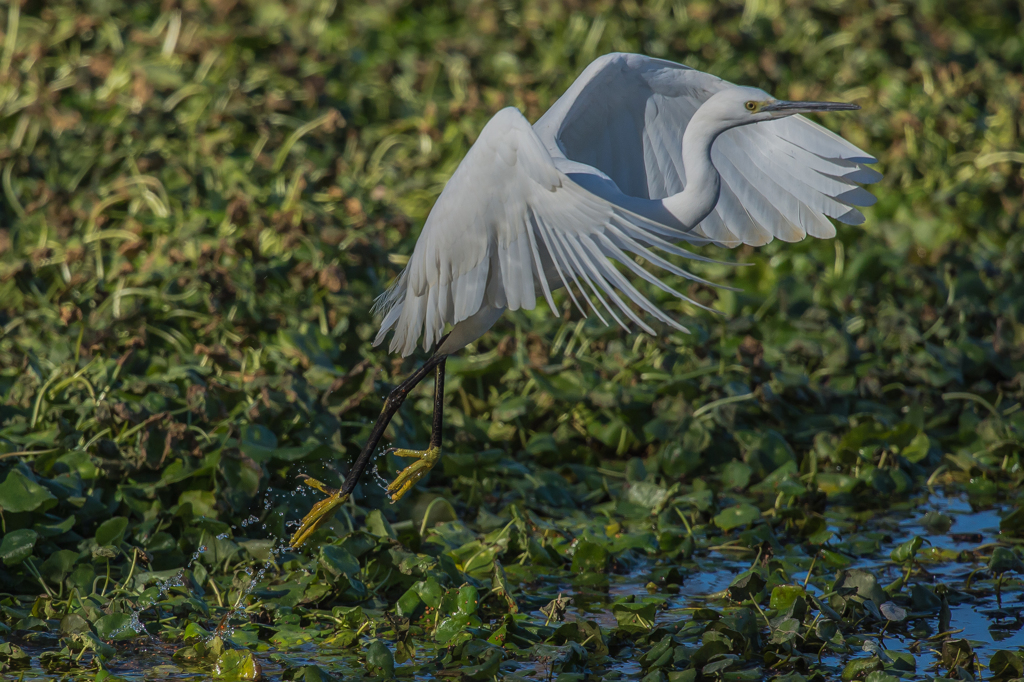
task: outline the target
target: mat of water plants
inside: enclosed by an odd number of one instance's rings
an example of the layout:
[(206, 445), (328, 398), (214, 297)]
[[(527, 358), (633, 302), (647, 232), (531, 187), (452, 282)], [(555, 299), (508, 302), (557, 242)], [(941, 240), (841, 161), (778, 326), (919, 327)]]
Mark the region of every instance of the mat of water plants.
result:
[[(1019, 2), (875, 3), (868, 0), (626, 3), (487, 0), (436, 2), (28, 0), (0, 6), (0, 676), (6, 679), (223, 680), (781, 680), (1008, 679), (1024, 677), (1022, 453), (1024, 421), (1023, 43)], [(549, 308), (508, 313), (490, 333), (449, 362), (442, 462), (403, 501), (390, 505), (381, 488), (403, 464), (382, 450), (350, 502), (300, 550), (286, 540), (321, 494), (301, 484), (303, 474), (339, 486), (388, 392), (426, 356), (400, 360), (373, 346), (372, 301), (399, 272), (440, 189), (491, 114), (510, 104), (535, 120), (595, 56), (618, 49), (669, 58), (787, 98), (854, 101), (863, 109), (821, 121), (876, 156), (884, 176), (862, 227), (839, 226), (837, 239), (731, 250), (707, 245), (695, 272), (736, 291), (674, 281), (713, 314), (637, 285), (692, 331), (633, 334), (580, 317), (562, 291)], [(429, 379), (413, 393), (388, 429), (384, 444), (418, 449), (428, 442), (433, 385)]]

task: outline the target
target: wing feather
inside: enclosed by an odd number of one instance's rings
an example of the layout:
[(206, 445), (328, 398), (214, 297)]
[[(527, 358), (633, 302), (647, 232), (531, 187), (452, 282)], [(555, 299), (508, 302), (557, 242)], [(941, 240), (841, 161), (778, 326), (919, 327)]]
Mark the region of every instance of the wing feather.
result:
[[(609, 54), (594, 61), (535, 126), (551, 155), (590, 165), (611, 179), (627, 196), (657, 200), (680, 192), (686, 184), (681, 155), (681, 135), (701, 103), (729, 84), (716, 77), (679, 64), (632, 54)], [(729, 130), (720, 136), (713, 149), (713, 159), (722, 179), (722, 190), (716, 208), (691, 232), (725, 245), (762, 245), (777, 237), (793, 242), (806, 236), (830, 237), (836, 234), (827, 217), (851, 224), (863, 223), (863, 215), (854, 207), (874, 204), (874, 197), (857, 185), (875, 182), (882, 176), (865, 165), (877, 160), (843, 138), (799, 115)]]
[(798, 116), (730, 130), (720, 136), (711, 152), (722, 181), (716, 208), (690, 231), (646, 207), (683, 190), (686, 182), (680, 142), (689, 120), (705, 100), (730, 84), (684, 66), (637, 55), (611, 54), (596, 60), (533, 127), (513, 108), (502, 109), (487, 125), (439, 197), (424, 226), (406, 268), (375, 306), (384, 317), (375, 344), (393, 330), (391, 350), (411, 354), (421, 336), (426, 349), (440, 339), (446, 326), (469, 320), (486, 308), (534, 309), (539, 291), (554, 310), (553, 290), (565, 286), (574, 305), (586, 315), (585, 307), (626, 327), (624, 319), (653, 334), (638, 310), (675, 329), (686, 329), (644, 296), (616, 265), (677, 299), (705, 308), (670, 286), (632, 258), (639, 255), (656, 269), (707, 284), (661, 255), (707, 260), (676, 245), (682, 241), (761, 245), (775, 238), (833, 237), (836, 231), (829, 218), (855, 225), (864, 219), (856, 207), (872, 205), (875, 198), (859, 186), (882, 177), (866, 165), (876, 160), (834, 133)]

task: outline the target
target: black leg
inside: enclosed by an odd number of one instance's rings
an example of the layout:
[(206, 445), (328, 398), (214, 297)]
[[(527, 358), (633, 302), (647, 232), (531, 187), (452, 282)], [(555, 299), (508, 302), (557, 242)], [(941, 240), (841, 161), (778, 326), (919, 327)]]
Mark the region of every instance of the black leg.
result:
[(443, 426), (444, 390), (446, 357), (443, 357), (436, 369), (435, 392), (432, 429), (430, 443), (430, 448), (440, 448), (442, 442)]
[(291, 539), (290, 546), (298, 547), (305, 543), (313, 533), (330, 519), (338, 507), (348, 500), (363, 473), (373, 458), (374, 452), (388, 425), (412, 389), (436, 368), (435, 406), (429, 451), (421, 452), (399, 451), (400, 456), (413, 456), (420, 459), (402, 471), (387, 489), (392, 501), (399, 499), (423, 477), (438, 460), (442, 436), (445, 354), (435, 353), (426, 363), (390, 393), (362, 451), (355, 461), (340, 490), (333, 490), (316, 480), (307, 477), (304, 483), (329, 496), (315, 504)]
[[(391, 392), (386, 399), (384, 407), (362, 451), (354, 463), (340, 491), (342, 495), (350, 495), (372, 458), (374, 452), (389, 423), (413, 388), (417, 385), (437, 366), (441, 399), (443, 402), (443, 386), (444, 366), (447, 355), (435, 354), (428, 359), (426, 363)], [(440, 444), (441, 431), (440, 427), (441, 411), (438, 407), (437, 392), (435, 398), (434, 424), (431, 441), (433, 447), (436, 432), (437, 444)]]

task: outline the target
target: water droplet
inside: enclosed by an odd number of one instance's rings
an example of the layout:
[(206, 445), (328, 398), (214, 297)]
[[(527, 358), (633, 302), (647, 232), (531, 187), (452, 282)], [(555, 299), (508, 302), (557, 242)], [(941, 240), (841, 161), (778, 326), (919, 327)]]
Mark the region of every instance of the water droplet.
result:
[(382, 490), (387, 491), (389, 481), (381, 475), (377, 466), (372, 467), (372, 472), (375, 478), (377, 483)]

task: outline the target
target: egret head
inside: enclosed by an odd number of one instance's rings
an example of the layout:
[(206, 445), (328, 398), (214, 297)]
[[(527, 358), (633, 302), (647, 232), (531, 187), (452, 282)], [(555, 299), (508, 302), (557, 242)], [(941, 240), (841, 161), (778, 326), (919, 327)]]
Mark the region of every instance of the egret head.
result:
[(742, 86), (733, 86), (716, 93), (704, 103), (700, 110), (708, 109), (708, 114), (721, 123), (725, 129), (757, 122), (781, 118), (795, 114), (835, 111), (858, 110), (859, 106), (854, 104), (833, 102), (798, 102), (778, 100), (761, 89)]

